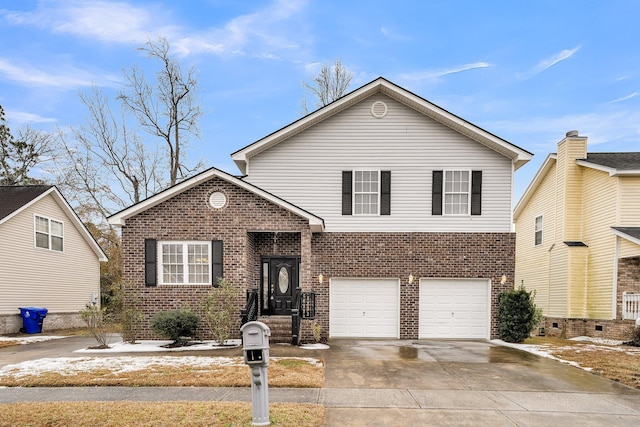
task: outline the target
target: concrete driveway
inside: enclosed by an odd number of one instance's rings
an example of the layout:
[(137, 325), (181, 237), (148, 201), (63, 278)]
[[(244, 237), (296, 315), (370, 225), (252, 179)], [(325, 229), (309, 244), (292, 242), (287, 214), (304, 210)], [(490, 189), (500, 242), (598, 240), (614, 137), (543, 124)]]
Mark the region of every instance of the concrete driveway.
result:
[(640, 392), (574, 367), (515, 349), (486, 342), (467, 341), (401, 340), (332, 340), (330, 350), (326, 355), (326, 380), (319, 402), (327, 407), (326, 425), (375, 426), (468, 425), (473, 426), (554, 426), (571, 425), (592, 426), (627, 426), (640, 424)]
[[(271, 345), (271, 356), (298, 356), (323, 358), (325, 362), (325, 386), (320, 389), (269, 389), (271, 402), (300, 402), (319, 403), (326, 406), (326, 426), (421, 426), (425, 425), (480, 426), (560, 426), (564, 425), (597, 426), (621, 426), (640, 425), (640, 391), (624, 386), (574, 367), (514, 349), (480, 341), (394, 340), (361, 340), (335, 339), (330, 341), (331, 350), (306, 350), (284, 345)], [(174, 400), (251, 401), (251, 389), (138, 387), (134, 388), (106, 387), (77, 389), (0, 388), (0, 402), (54, 400), (122, 400), (153, 401)], [(88, 354), (74, 354), (73, 350), (94, 344), (90, 338), (75, 337), (59, 340), (0, 349), (0, 365), (45, 357), (80, 357)], [(240, 348), (222, 350), (176, 353), (170, 355), (234, 356), (243, 354)]]

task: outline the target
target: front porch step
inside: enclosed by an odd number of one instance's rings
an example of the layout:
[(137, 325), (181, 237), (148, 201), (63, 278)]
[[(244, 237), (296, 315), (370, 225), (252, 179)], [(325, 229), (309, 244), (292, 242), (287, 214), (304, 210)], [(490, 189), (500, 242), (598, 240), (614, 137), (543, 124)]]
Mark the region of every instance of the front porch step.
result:
[(291, 316), (259, 316), (258, 321), (259, 321), (267, 325), (270, 329), (271, 334), (269, 339), (270, 343), (286, 343), (290, 344), (292, 340), (291, 325), (292, 320)]

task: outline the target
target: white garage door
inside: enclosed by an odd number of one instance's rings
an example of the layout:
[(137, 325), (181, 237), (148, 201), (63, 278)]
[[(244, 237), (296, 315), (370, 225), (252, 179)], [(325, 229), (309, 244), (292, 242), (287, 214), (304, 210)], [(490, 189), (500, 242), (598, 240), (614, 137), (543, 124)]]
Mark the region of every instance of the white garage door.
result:
[(489, 286), (489, 280), (441, 279), (420, 279), (419, 310), (420, 314), (419, 327), (419, 338), (448, 338), (489, 339), (490, 295)]
[(399, 279), (330, 279), (330, 327), (329, 336), (334, 337), (390, 338), (399, 338)]

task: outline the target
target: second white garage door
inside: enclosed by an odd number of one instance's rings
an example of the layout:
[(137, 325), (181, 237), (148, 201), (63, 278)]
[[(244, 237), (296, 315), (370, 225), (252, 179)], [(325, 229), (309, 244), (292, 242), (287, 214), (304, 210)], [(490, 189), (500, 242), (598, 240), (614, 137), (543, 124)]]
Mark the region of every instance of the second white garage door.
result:
[(486, 280), (464, 279), (420, 279), (419, 308), (420, 315), (419, 324), (419, 338), (425, 338), (489, 339), (489, 332), (490, 282)]
[(389, 338), (399, 338), (399, 279), (355, 279), (345, 278), (343, 279), (330, 279), (330, 327), (329, 336), (334, 337)]

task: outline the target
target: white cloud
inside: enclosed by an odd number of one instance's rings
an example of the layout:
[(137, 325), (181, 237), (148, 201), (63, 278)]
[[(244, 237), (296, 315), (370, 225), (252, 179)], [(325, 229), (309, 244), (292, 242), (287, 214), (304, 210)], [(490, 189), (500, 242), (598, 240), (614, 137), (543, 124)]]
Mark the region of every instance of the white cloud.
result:
[(478, 62), (476, 63), (466, 64), (445, 69), (437, 70), (430, 70), (418, 72), (406, 73), (401, 74), (400, 77), (405, 80), (431, 80), (440, 78), (450, 74), (458, 73), (475, 69), (491, 67), (491, 64), (484, 62)]
[(380, 31), (382, 35), (391, 40), (398, 41), (407, 41), (411, 40), (411, 38), (405, 35), (401, 34), (386, 26), (381, 26)]
[(19, 84), (30, 86), (45, 86), (67, 90), (90, 86), (96, 84), (103, 86), (116, 86), (118, 77), (110, 75), (99, 76), (97, 73), (79, 69), (70, 66), (53, 68), (46, 71), (29, 65), (24, 65), (18, 64), (5, 58), (0, 58), (0, 75)]
[(39, 2), (38, 7), (34, 12), (10, 12), (5, 14), (7, 21), (15, 25), (32, 25), (59, 34), (68, 34), (108, 42), (142, 44), (148, 40), (157, 38), (161, 35), (168, 38), (175, 34), (177, 28), (169, 23), (169, 17), (164, 17), (160, 14), (153, 14), (149, 8), (136, 7), (124, 2), (68, 0), (59, 2), (55, 1)]
[(16, 111), (7, 111), (6, 114), (8, 120), (13, 124), (18, 124), (18, 125), (30, 123), (50, 123), (58, 121), (54, 118), (43, 117), (36, 114), (26, 112)]
[(569, 50), (566, 49), (550, 57), (545, 59), (540, 62), (534, 67), (533, 74), (537, 74), (548, 69), (562, 61), (566, 60), (575, 54), (582, 46), (578, 46), (573, 49)]
[(624, 97), (619, 98), (612, 100), (608, 102), (609, 104), (614, 103), (616, 103), (628, 100), (638, 96), (639, 94), (638, 92), (634, 92)]

